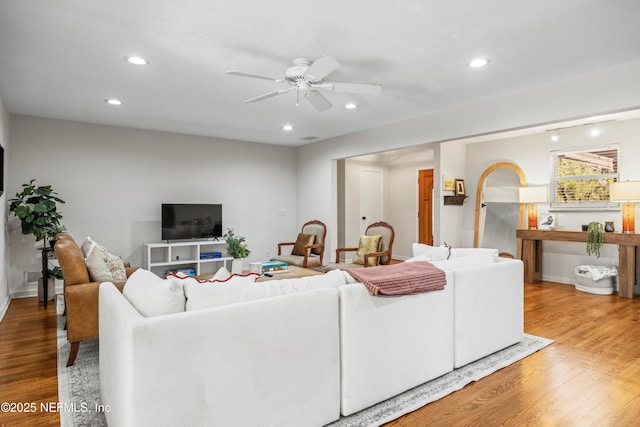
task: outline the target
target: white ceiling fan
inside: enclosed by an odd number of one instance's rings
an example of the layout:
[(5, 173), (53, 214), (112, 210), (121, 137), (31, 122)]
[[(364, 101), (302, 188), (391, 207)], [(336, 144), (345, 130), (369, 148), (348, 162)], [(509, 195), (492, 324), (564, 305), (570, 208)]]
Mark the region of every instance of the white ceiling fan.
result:
[(296, 90), (296, 105), (298, 105), (301, 93), (317, 111), (322, 111), (332, 107), (331, 103), (319, 90), (366, 95), (377, 95), (381, 93), (382, 86), (378, 84), (368, 83), (328, 82), (322, 80), (341, 65), (338, 61), (326, 55), (322, 55), (314, 61), (303, 58), (295, 59), (292, 66), (286, 69), (284, 79), (280, 79), (230, 70), (225, 73), (231, 75), (268, 80), (280, 83), (286, 82), (290, 87), (267, 93), (244, 101), (246, 103), (256, 102)]

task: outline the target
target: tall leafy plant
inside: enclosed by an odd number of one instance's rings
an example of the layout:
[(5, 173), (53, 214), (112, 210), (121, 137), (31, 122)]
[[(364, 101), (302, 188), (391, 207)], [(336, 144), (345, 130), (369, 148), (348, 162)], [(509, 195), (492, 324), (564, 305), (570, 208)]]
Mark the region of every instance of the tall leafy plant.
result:
[(66, 203), (56, 195), (59, 194), (53, 190), (51, 185), (41, 186), (36, 186), (34, 178), (27, 184), (22, 184), (22, 192), (16, 193), (15, 197), (9, 200), (10, 203), (9, 208), (21, 222), (21, 226), (22, 234), (28, 235), (30, 234), (34, 235), (37, 241), (44, 240), (48, 237), (52, 237), (53, 230), (57, 230), (63, 228), (60, 223), (62, 216), (57, 210), (58, 204)]

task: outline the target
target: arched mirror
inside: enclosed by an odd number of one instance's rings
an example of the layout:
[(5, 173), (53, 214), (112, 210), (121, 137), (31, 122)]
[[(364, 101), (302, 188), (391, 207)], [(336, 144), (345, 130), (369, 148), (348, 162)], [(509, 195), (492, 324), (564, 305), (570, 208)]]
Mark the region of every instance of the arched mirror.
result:
[(484, 171), (479, 180), (477, 188), (474, 240), (474, 247), (496, 248), (502, 253), (507, 253), (515, 257), (517, 251), (516, 244), (515, 230), (523, 224), (524, 218), (524, 205), (519, 203), (519, 187), (526, 186), (526, 179), (524, 173), (517, 165), (507, 162), (501, 162), (490, 166)]

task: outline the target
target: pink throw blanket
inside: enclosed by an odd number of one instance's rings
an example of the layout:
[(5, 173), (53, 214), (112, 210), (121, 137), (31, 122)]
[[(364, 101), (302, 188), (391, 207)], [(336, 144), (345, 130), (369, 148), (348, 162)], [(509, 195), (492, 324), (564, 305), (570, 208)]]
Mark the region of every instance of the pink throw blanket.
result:
[(371, 295), (390, 295), (394, 296), (403, 295), (410, 295), (438, 290), (443, 290), (446, 284), (445, 272), (427, 261), (417, 261), (363, 268), (357, 268), (345, 269), (353, 278), (363, 283), (367, 288)]

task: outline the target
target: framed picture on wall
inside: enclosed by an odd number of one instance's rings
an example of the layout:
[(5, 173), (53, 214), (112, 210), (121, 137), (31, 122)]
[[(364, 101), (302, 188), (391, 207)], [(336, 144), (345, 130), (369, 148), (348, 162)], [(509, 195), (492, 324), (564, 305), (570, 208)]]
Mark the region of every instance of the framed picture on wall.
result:
[(555, 229), (556, 227), (556, 216), (555, 214), (547, 213), (542, 213), (544, 214), (539, 214), (538, 219), (539, 217), (539, 223), (538, 228), (541, 229)]
[(446, 191), (454, 191), (455, 189), (455, 178), (449, 177), (444, 177), (443, 180), (443, 190)]
[(455, 195), (466, 195), (465, 188), (464, 180), (458, 179), (456, 179), (455, 182)]

